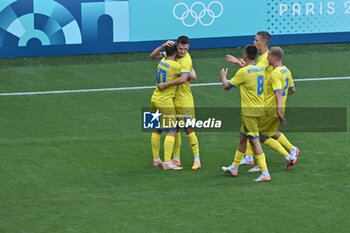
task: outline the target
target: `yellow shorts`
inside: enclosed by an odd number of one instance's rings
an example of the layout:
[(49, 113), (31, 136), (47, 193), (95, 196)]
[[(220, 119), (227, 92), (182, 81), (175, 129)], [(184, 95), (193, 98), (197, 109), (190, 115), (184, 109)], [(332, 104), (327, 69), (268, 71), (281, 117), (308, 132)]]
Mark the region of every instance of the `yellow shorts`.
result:
[(195, 111), (193, 98), (185, 98), (187, 99), (181, 98), (183, 99), (179, 100), (175, 98), (174, 103), (177, 115), (177, 118), (180, 120), (190, 119), (195, 119)]
[(262, 135), (265, 136), (271, 137), (275, 135), (278, 130), (279, 126), (280, 126), (280, 122), (277, 116), (272, 116), (266, 115), (261, 118), (260, 126), (259, 124), (259, 130)]
[(252, 138), (259, 138), (259, 125), (261, 118), (262, 117), (252, 117), (242, 116), (242, 125), (240, 131), (240, 132), (245, 135)]
[(176, 128), (175, 125), (177, 120), (176, 119), (176, 114), (175, 107), (174, 103), (172, 99), (159, 102), (161, 101), (151, 101), (150, 107), (150, 111), (152, 112), (156, 112), (158, 109), (161, 114), (161, 128), (172, 129)]

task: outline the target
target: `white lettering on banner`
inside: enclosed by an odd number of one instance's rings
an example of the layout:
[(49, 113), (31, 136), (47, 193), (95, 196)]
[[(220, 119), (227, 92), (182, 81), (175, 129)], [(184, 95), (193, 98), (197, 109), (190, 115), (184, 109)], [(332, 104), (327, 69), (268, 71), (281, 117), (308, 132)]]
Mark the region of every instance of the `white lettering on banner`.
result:
[(350, 14), (350, 1), (346, 1), (344, 4), (344, 6), (346, 10), (345, 9), (345, 14)]
[[(305, 5), (302, 4), (298, 2), (296, 3), (292, 3), (290, 7), (288, 5), (284, 3), (279, 5), (279, 16), (282, 16), (291, 12), (292, 16), (299, 16), (303, 15), (310, 16), (321, 15), (325, 14), (330, 15), (334, 15), (336, 12), (336, 3), (331, 1), (330, 1), (326, 3), (321, 1), (321, 2), (316, 3), (310, 2), (305, 3)], [(350, 14), (350, 1), (346, 1), (345, 3), (344, 1), (344, 14)]]
[(307, 3), (306, 6), (306, 15), (313, 14), (311, 15), (315, 15), (314, 6), (314, 4), (312, 3)]
[(284, 4), (280, 4), (280, 5), (279, 9), (280, 7), (279, 13), (280, 11), (279, 15), (282, 16), (286, 11), (287, 13), (288, 7), (288, 5)]
[(327, 12), (329, 15), (333, 15), (335, 12), (335, 3), (334, 2), (330, 2), (326, 5), (328, 6)]
[(292, 8), (293, 16), (297, 15), (300, 16), (301, 14), (301, 5), (298, 3), (294, 3)]
[[(192, 27), (197, 24), (198, 21), (202, 26), (209, 26), (213, 24), (216, 18), (218, 18), (223, 14), (224, 8), (221, 2), (217, 1), (213, 1), (208, 4), (208, 6), (207, 6), (202, 2), (197, 1), (193, 3), (190, 7), (185, 3), (181, 2), (177, 3), (173, 8), (173, 15), (176, 19), (181, 20), (185, 27)], [(211, 19), (208, 23), (204, 22), (203, 19), (207, 14)], [(214, 5), (218, 5), (219, 9), (220, 9), (219, 12), (214, 12)], [(201, 6), (202, 10), (198, 12), (193, 9), (197, 6)], [(189, 17), (195, 20), (191, 23), (184, 21)]]

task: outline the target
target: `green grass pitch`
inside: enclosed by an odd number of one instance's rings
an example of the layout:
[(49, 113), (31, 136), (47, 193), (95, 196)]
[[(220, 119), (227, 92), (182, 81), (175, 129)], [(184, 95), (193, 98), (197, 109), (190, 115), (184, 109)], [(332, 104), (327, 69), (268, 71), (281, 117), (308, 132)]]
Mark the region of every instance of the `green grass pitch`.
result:
[[(0, 96), (0, 233), (59, 233), (162, 232), (202, 233), (231, 232), (327, 232), (348, 232), (350, 227), (349, 218), (350, 209), (349, 158), (350, 135), (349, 130), (350, 80), (296, 82), (297, 94), (289, 97), (288, 107), (347, 107), (347, 132), (297, 133), (286, 133), (287, 137), (302, 150), (300, 161), (289, 173), (285, 169), (283, 160), (274, 152), (264, 147), (273, 182), (260, 184), (252, 181), (258, 174), (247, 174), (247, 167), (242, 167), (238, 178), (226, 177), (221, 170), (221, 166), (231, 163), (238, 141), (238, 130), (230, 133), (198, 133), (203, 168), (199, 171), (191, 171), (192, 155), (184, 133), (182, 154), (184, 171), (167, 171), (151, 167), (150, 133), (141, 132), (141, 107), (148, 107), (153, 89), (140, 90), (42, 95)], [(0, 93), (121, 87), (154, 85), (154, 72), (157, 62), (148, 58), (147, 53), (36, 58), (0, 59)], [(320, 45), (286, 46), (285, 64), (292, 70), (295, 79), (306, 78), (350, 76), (349, 44), (324, 44)], [(236, 68), (224, 61), (224, 56), (229, 53), (240, 56), (243, 48), (227, 49), (193, 50), (191, 54), (198, 77), (196, 83), (219, 82), (219, 69), (229, 67), (229, 74), (233, 75)], [(221, 86), (192, 87), (196, 107), (239, 107), (239, 91), (225, 92)]]

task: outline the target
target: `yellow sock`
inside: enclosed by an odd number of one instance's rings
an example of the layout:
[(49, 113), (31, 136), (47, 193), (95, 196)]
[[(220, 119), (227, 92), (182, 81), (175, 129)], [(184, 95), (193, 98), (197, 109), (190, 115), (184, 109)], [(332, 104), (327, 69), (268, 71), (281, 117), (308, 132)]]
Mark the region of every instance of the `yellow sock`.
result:
[(193, 132), (188, 135), (187, 135), (189, 139), (189, 141), (193, 154), (194, 157), (199, 156), (199, 143), (197, 138), (195, 132)]
[(160, 147), (161, 134), (155, 133), (153, 132), (151, 137), (151, 141), (152, 153), (154, 159), (156, 159), (160, 157), (159, 155)]
[(272, 138), (268, 138), (268, 139), (264, 141), (264, 144), (268, 146), (278, 153), (280, 155), (285, 158), (289, 155), (289, 154), (281, 144), (276, 140)]
[(170, 135), (168, 135), (165, 137), (164, 146), (164, 162), (168, 162), (172, 160), (171, 159), (173, 151), (175, 141), (175, 137)]
[(267, 168), (266, 158), (264, 153), (263, 153), (259, 155), (256, 155), (255, 157), (256, 161), (259, 167), (261, 168), (262, 172), (269, 170)]
[(180, 132), (177, 132), (175, 138), (174, 148), (173, 153), (173, 158), (176, 159), (180, 160), (180, 153), (182, 140), (181, 142), (181, 136)]
[(277, 141), (281, 143), (281, 145), (288, 149), (289, 152), (293, 147), (293, 146), (285, 136), (282, 132), (281, 134), (277, 140)]
[(244, 156), (244, 153), (240, 152), (241, 151), (236, 150), (234, 158), (234, 163), (233, 161), (234, 166), (239, 167), (240, 163), (240, 162)]
[(252, 156), (253, 154), (250, 142), (248, 141), (247, 140), (245, 155), (248, 156)]

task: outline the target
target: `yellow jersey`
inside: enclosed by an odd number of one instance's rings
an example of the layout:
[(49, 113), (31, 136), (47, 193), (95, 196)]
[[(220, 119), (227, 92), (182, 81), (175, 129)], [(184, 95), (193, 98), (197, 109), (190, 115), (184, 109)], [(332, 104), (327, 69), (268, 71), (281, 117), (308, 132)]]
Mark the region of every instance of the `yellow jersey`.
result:
[[(189, 82), (186, 82), (178, 86), (176, 93), (175, 99), (180, 100), (186, 99), (189, 98), (193, 98), (192, 93)], [(187, 54), (181, 58), (179, 58), (176, 60), (180, 63), (181, 67), (181, 74), (189, 74), (193, 67), (192, 64), (192, 59), (189, 53), (185, 53)]]
[(261, 65), (252, 64), (239, 69), (233, 78), (228, 82), (231, 86), (235, 88), (240, 85), (241, 101), (241, 111), (243, 116), (258, 117), (264, 115), (264, 105), (265, 107), (264, 98), (264, 82), (265, 68)]
[(282, 112), (284, 115), (285, 111), (286, 103), (288, 95), (288, 92), (289, 88), (293, 88), (294, 87), (294, 83), (292, 75), (289, 69), (285, 66), (282, 65), (277, 67), (271, 72), (270, 77), (267, 84), (267, 88), (265, 93), (265, 97), (266, 107), (271, 108), (274, 110), (274, 115), (277, 107), (277, 103), (275, 95), (276, 92), (282, 92)]
[(268, 58), (267, 60), (269, 50), (266, 51), (266, 52), (258, 56), (258, 58), (256, 60), (256, 64), (260, 64), (264, 66), (265, 70), (265, 74), (266, 72), (265, 78), (269, 78), (266, 75), (270, 75), (269, 74), (272, 72), (273, 68), (270, 64), (269, 66)]
[[(172, 81), (179, 77), (180, 77), (181, 66), (178, 62), (173, 60), (169, 60), (165, 57), (163, 58), (162, 58), (157, 67), (156, 76), (156, 84), (158, 84), (162, 82), (167, 82)], [(155, 90), (154, 90), (151, 101), (164, 101), (165, 99), (174, 98), (175, 96), (176, 91), (177, 87), (175, 86), (170, 86), (172, 87), (168, 87), (161, 91), (157, 86)]]
[[(189, 82), (185, 82), (185, 83), (178, 85), (177, 88), (176, 92), (175, 99), (178, 100), (182, 101), (187, 99), (188, 98), (193, 98), (192, 93)], [(186, 53), (186, 55), (180, 58), (177, 58), (176, 61), (180, 63), (181, 67), (181, 69), (180, 74), (189, 74), (190, 72), (193, 68), (192, 61), (192, 59), (189, 53)], [(162, 52), (162, 56), (165, 57), (166, 57), (166, 53), (164, 52)]]
[(265, 84), (264, 88), (267, 89), (267, 83), (269, 79), (270, 75), (271, 71), (272, 73), (273, 68), (270, 64), (269, 66), (268, 58), (267, 60), (269, 50), (266, 51), (266, 52), (258, 56), (258, 58), (256, 60), (256, 64), (260, 64), (264, 66), (265, 70)]

